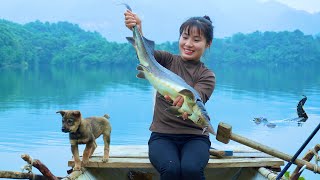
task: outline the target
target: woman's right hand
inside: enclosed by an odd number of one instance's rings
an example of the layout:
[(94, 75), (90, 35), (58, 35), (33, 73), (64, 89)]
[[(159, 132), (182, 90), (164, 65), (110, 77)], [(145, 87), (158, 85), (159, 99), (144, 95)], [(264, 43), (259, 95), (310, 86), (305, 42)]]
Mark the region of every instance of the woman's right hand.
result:
[(126, 10), (125, 14), (124, 12), (125, 19), (125, 23), (126, 27), (130, 29), (131, 31), (133, 27), (136, 26), (137, 26), (141, 34), (142, 32), (141, 21), (137, 14), (134, 13), (129, 10)]
[[(180, 107), (182, 106), (184, 102), (184, 98), (180, 95), (177, 97), (176, 98), (174, 101), (169, 97), (171, 96), (165, 95), (164, 94), (164, 98), (169, 102), (172, 102), (173, 106), (177, 106)], [(183, 112), (181, 117), (185, 120), (188, 119), (188, 114), (187, 112)]]

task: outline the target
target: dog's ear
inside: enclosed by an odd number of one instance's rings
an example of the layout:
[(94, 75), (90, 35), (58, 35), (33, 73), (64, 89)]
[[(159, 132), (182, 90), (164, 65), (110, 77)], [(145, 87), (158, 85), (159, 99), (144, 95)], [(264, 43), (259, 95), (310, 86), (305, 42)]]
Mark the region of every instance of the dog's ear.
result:
[(61, 111), (57, 111), (56, 113), (60, 113), (62, 117), (64, 116), (66, 112), (63, 110), (59, 110)]
[(81, 115), (80, 111), (76, 110), (71, 113), (76, 117), (79, 118)]

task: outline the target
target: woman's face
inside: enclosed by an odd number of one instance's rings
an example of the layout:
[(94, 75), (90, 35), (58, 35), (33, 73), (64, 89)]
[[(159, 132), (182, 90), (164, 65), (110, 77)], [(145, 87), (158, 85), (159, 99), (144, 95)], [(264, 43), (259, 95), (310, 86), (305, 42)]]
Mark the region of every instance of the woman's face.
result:
[(189, 30), (189, 35), (188, 33), (188, 29), (185, 29), (182, 33), (179, 40), (179, 48), (181, 57), (185, 60), (190, 61), (199, 61), (205, 50), (209, 45), (206, 40), (202, 33), (197, 29), (196, 28), (192, 28), (190, 29)]

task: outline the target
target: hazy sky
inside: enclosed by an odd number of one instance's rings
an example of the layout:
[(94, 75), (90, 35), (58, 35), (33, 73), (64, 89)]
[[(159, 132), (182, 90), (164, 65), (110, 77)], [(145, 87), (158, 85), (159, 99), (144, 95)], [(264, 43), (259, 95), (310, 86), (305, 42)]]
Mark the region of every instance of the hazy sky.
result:
[[(316, 18), (320, 17), (320, 0), (202, 0), (198, 1), (190, 0), (0, 0), (0, 18), (19, 23), (25, 23), (32, 22), (36, 20), (53, 22), (62, 21), (66, 21), (77, 24), (86, 30), (95, 31), (100, 33), (109, 40), (114, 41), (126, 41), (125, 37), (131, 35), (131, 32), (126, 29), (124, 25), (123, 18), (124, 6), (119, 6), (119, 2), (125, 2), (131, 5), (134, 12), (138, 13), (144, 24), (144, 33), (148, 35), (152, 39), (156, 41), (172, 41), (177, 40), (179, 26), (187, 17), (208, 15), (212, 17), (215, 28), (215, 37), (224, 37), (229, 36), (236, 32), (249, 33), (258, 30), (264, 31), (268, 30), (275, 31), (300, 29), (309, 34), (313, 33), (314, 29), (318, 30), (314, 24), (315, 20), (308, 19), (309, 16), (302, 21), (300, 15), (288, 20), (284, 14), (291, 10), (290, 8), (306, 11), (299, 14), (318, 13)], [(274, 3), (264, 3), (270, 1), (279, 2), (282, 4)], [(308, 28), (301, 27), (308, 24)]]
[[(274, 0), (280, 2), (289, 6), (290, 7), (300, 10), (303, 10), (311, 13), (315, 13), (320, 12), (320, 0)], [(270, 0), (259, 0), (264, 2), (267, 1), (272, 1)]]

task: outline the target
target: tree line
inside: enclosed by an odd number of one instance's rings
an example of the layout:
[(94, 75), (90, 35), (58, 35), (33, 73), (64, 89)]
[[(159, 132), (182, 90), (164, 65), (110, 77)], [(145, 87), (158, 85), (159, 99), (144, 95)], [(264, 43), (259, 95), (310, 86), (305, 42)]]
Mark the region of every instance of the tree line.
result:
[[(78, 25), (67, 22), (61, 22), (53, 23), (36, 21), (25, 24), (24, 25), (5, 20), (0, 20), (0, 67), (25, 66), (29, 67), (42, 66), (89, 66), (132, 65), (137, 64), (135, 51), (131, 44), (127, 43), (123, 43), (111, 42), (97, 32), (92, 32), (81, 29)], [(314, 64), (320, 64), (320, 36), (316, 36), (306, 35), (298, 29), (292, 32), (287, 31), (279, 32), (262, 32), (258, 31), (248, 34), (238, 33), (226, 38), (215, 38), (212, 45), (205, 54), (204, 61), (208, 63), (231, 65), (235, 64), (242, 65), (291, 65)], [(178, 54), (178, 42), (167, 42), (156, 45), (156, 49), (165, 50)]]

